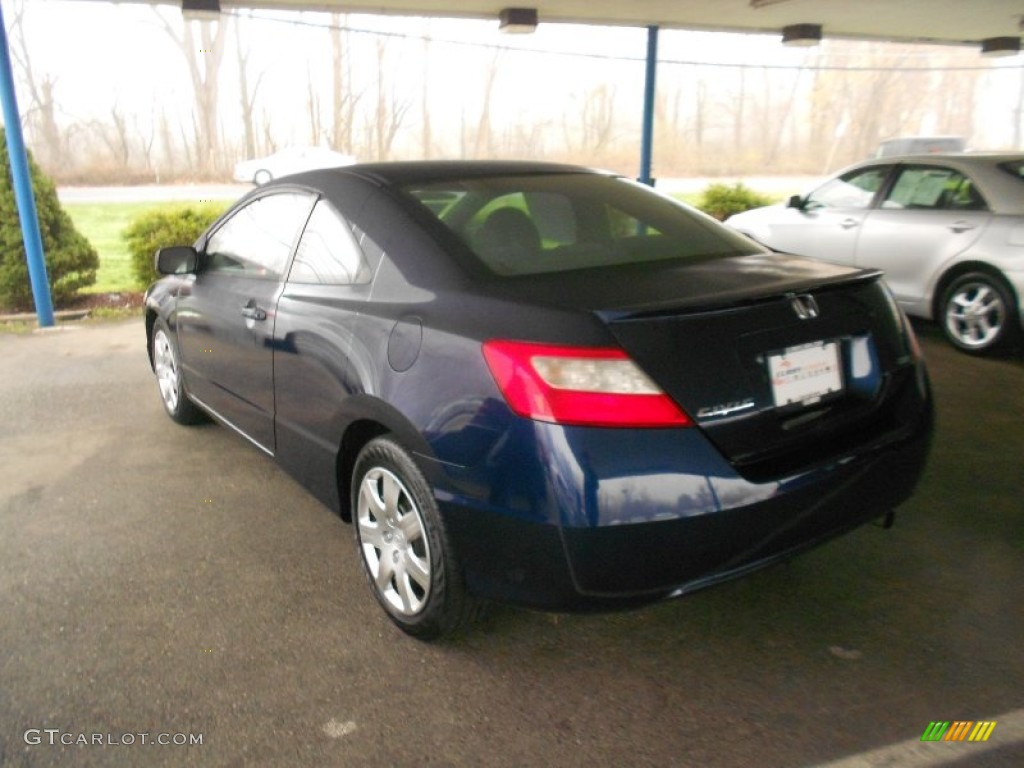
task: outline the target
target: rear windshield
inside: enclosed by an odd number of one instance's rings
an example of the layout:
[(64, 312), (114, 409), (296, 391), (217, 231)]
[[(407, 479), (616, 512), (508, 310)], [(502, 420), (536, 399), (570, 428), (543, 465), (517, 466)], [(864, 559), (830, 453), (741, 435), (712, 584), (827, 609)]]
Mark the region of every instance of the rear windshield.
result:
[(1022, 181), (1024, 181), (1024, 160), (1000, 163), (1000, 168)]
[(699, 260), (756, 253), (759, 249), (743, 237), (644, 186), (623, 179), (594, 174), (572, 173), (488, 177), (420, 184), (404, 188), (468, 246), (484, 266), (497, 275), (517, 276), (672, 260)]

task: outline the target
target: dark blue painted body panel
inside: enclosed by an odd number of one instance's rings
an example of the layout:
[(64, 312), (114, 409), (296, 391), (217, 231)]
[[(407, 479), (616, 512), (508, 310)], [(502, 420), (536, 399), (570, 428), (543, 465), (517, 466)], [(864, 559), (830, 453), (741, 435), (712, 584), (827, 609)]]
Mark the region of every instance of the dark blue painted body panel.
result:
[[(239, 329), (207, 312), (205, 337), (198, 333), (194, 289), (203, 276), (170, 276), (153, 285), (145, 298), (150, 317), (161, 316), (178, 336), (190, 395), (223, 388), (236, 400), (257, 388), (256, 427), (242, 411), (216, 414), (272, 450), (280, 464), (328, 506), (347, 512), (349, 471), (360, 442), (351, 436), (389, 433), (413, 455), (430, 483), (464, 568), (467, 586), (481, 596), (562, 610), (618, 607), (676, 594), (764, 565), (890, 511), (908, 497), (924, 468), (932, 419), (926, 375), (905, 326), (874, 274), (762, 253), (681, 266), (673, 263), (530, 279), (491, 280), (464, 268), (465, 247), (387, 185), (386, 166), (303, 175), (285, 183), (322, 194), (383, 252), (371, 284), (346, 286), (282, 284), (273, 296), (273, 322), (249, 332), (244, 367), (197, 377), (202, 350)], [(480, 344), (492, 337), (587, 346), (619, 346), (697, 422), (694, 427), (657, 429), (572, 428), (514, 416), (486, 366)], [(842, 350), (844, 396), (798, 413), (773, 407), (764, 356), (785, 346), (831, 340)], [(795, 292), (814, 292), (822, 319), (796, 325), (790, 303)], [(720, 415), (721, 406), (750, 401), (741, 413)]]
[[(827, 458), (803, 472), (758, 483), (741, 477), (697, 429), (649, 430), (615, 430), (542, 425), (498, 414), (478, 425), (489, 436), (480, 442), (485, 451), (477, 465), (449, 469), (450, 482), (437, 495), (463, 547), (482, 550), (474, 584), (483, 595), (562, 610), (609, 607), (661, 597), (705, 585), (811, 546), (893, 509), (910, 495), (926, 464), (932, 416), (929, 408), (915, 409), (889, 443)], [(563, 580), (560, 589), (551, 589), (557, 573)], [(502, 530), (500, 543), (492, 538), (495, 528)], [(485, 541), (494, 544), (483, 557)], [(565, 568), (548, 561), (554, 556)]]

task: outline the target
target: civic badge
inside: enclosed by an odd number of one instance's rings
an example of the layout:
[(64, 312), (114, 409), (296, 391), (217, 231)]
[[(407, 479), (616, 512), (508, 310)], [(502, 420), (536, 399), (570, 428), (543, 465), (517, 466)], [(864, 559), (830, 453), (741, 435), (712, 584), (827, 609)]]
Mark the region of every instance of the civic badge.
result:
[(804, 320), (816, 319), (820, 313), (819, 307), (814, 297), (809, 294), (795, 295), (791, 300), (791, 306), (799, 319)]

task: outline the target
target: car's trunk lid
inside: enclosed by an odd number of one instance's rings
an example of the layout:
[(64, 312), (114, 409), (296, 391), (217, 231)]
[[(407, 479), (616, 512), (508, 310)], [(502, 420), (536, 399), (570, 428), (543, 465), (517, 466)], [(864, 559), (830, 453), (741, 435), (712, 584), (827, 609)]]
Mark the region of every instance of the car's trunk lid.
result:
[(902, 403), (920, 403), (910, 390), (919, 385), (915, 360), (898, 310), (882, 284), (880, 273), (768, 253), (671, 265), (577, 273), (570, 282), (561, 276), (525, 281), (516, 288), (520, 299), (593, 313), (644, 371), (677, 402), (742, 474), (753, 480), (774, 479), (871, 444), (900, 438), (902, 425), (912, 420), (900, 411)]
[(643, 291), (643, 299), (596, 310), (623, 348), (692, 418), (734, 465), (753, 480), (777, 477), (872, 441), (883, 441), (900, 429), (897, 411), (905, 388), (915, 386), (915, 371), (902, 322), (877, 273), (851, 270), (775, 256), (755, 256), (710, 262), (659, 276), (657, 288)]

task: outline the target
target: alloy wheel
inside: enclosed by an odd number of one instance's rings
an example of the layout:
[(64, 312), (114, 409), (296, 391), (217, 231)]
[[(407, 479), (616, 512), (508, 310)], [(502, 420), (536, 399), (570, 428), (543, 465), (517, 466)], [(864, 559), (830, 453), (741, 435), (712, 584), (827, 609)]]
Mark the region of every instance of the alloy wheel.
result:
[(948, 333), (965, 348), (974, 349), (982, 349), (988, 347), (998, 338), (1006, 321), (1006, 306), (1000, 294), (988, 283), (982, 280), (961, 283), (947, 299), (945, 323)]
[(174, 413), (177, 409), (180, 393), (180, 376), (173, 346), (163, 329), (158, 329), (154, 335), (153, 350), (153, 361), (161, 396), (166, 408), (170, 413)]
[(422, 518), (413, 498), (397, 475), (382, 467), (373, 467), (363, 477), (359, 490), (357, 516), (358, 533), (362, 554), (375, 587), (382, 598), (400, 615), (413, 616), (422, 611), (429, 597), (431, 585), (430, 550)]

